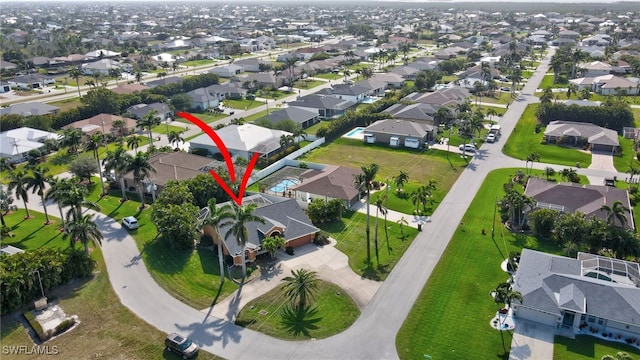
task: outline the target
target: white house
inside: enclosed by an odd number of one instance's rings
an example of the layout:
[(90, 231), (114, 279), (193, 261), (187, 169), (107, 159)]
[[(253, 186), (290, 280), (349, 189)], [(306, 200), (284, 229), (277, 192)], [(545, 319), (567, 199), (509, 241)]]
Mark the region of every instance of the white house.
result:
[[(248, 160), (257, 152), (262, 157), (267, 158), (281, 149), (280, 141), (281, 135), (292, 135), (291, 133), (279, 130), (270, 129), (251, 124), (245, 124), (241, 125), (229, 125), (216, 131), (217, 135), (222, 139), (225, 145), (233, 157), (239, 156)], [(210, 137), (205, 133), (191, 140), (190, 145), (190, 149), (205, 149), (211, 154), (221, 153), (218, 148)]]
[(26, 127), (23, 127), (0, 133), (0, 157), (6, 158), (15, 163), (26, 161), (26, 156), (28, 152), (34, 149), (38, 149), (44, 146), (44, 141), (48, 139), (59, 139), (60, 135), (54, 133)]

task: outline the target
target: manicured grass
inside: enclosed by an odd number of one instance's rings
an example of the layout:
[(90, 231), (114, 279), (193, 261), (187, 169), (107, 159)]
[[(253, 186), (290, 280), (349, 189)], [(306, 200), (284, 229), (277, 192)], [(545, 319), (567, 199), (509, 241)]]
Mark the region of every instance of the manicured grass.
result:
[(358, 307), (344, 290), (333, 284), (320, 280), (318, 280), (318, 290), (314, 297), (311, 308), (315, 308), (316, 312), (312, 312), (293, 320), (283, 318), (282, 311), (289, 303), (281, 286), (277, 287), (265, 294), (249, 302), (240, 312), (236, 320), (236, 324), (261, 332), (273, 337), (288, 340), (308, 340), (312, 338), (321, 339), (340, 333), (352, 325), (360, 314)]
[(613, 156), (613, 160), (614, 166), (618, 172), (629, 172), (632, 163), (634, 167), (637, 167), (636, 154), (633, 149), (633, 139), (626, 139), (622, 136), (618, 136), (620, 144), (621, 151), (620, 155)]
[(332, 80), (340, 79), (344, 76), (339, 75), (341, 74), (329, 73), (322, 73), (318, 74), (315, 74), (314, 73), (313, 78), (319, 78), (323, 79)]
[[(190, 113), (194, 116), (206, 123), (209, 124), (222, 119), (228, 116), (229, 115), (211, 112), (206, 112), (204, 113)], [(191, 122), (182, 118), (177, 116), (175, 120), (183, 122), (185, 123), (192, 124)]]
[(553, 78), (554, 78), (553, 74), (547, 74), (545, 75), (544, 75), (543, 79), (539, 85), (538, 88), (542, 89), (551, 88), (565, 88), (569, 85), (567, 83), (559, 84), (561, 83), (554, 84), (553, 82)]
[(540, 155), (540, 162), (556, 164), (575, 167), (578, 162), (582, 168), (587, 168), (591, 163), (591, 157), (590, 153), (554, 144), (542, 144), (544, 129), (543, 127), (538, 134), (534, 131), (537, 121), (535, 114), (539, 105), (533, 104), (527, 107), (513, 132), (507, 141), (503, 149), (504, 153), (509, 156), (519, 159), (526, 159), (529, 154), (535, 152)]
[(259, 112), (249, 116), (245, 117), (245, 121), (250, 122), (257, 120), (264, 117), (268, 115), (266, 110), (263, 111)]
[(507, 109), (503, 107), (480, 105), (478, 108), (474, 105), (471, 106), (473, 112), (474, 111), (479, 108), (482, 113), (486, 114), (489, 109), (493, 109), (496, 113), (498, 115), (504, 115), (505, 112), (506, 114)]
[(305, 129), (304, 129), (307, 134), (310, 134), (315, 135), (318, 130), (319, 129), (324, 126), (328, 128), (330, 123), (330, 121), (319, 121), (319, 122)]
[[(181, 132), (185, 131), (185, 128), (177, 126), (169, 125), (165, 124), (161, 124), (152, 128), (152, 132), (156, 134), (167, 134), (168, 132), (175, 131), (180, 133)], [(168, 126), (168, 130), (167, 132), (167, 128)]]
[(293, 86), (294, 88), (307, 89), (314, 88), (314, 87), (322, 85), (326, 83), (325, 81), (306, 79), (302, 80), (299, 80), (295, 82)]
[(293, 92), (289, 91), (283, 91), (279, 90), (275, 91), (265, 91), (259, 90), (255, 95), (260, 98), (269, 99), (280, 99), (286, 97), (287, 97), (293, 94)]
[(634, 358), (640, 354), (640, 350), (629, 345), (612, 341), (607, 341), (601, 338), (587, 335), (579, 335), (574, 339), (570, 339), (563, 337), (556, 336), (554, 340), (554, 354), (553, 358), (556, 360), (573, 360), (600, 359), (605, 355), (615, 355), (618, 351), (626, 352)]
[[(435, 359), (448, 359), (454, 354), (457, 359), (473, 359), (478, 357), (503, 359), (508, 358), (503, 349), (500, 332), (492, 329), (489, 324), (496, 311), (496, 306), (489, 294), (490, 290), (508, 278), (508, 274), (501, 270), (500, 264), (509, 251), (519, 251), (524, 247), (557, 254), (562, 250), (551, 243), (521, 234), (515, 235), (506, 230), (500, 222), (499, 213), (494, 216), (496, 201), (504, 195), (503, 184), (508, 182), (517, 169), (502, 169), (490, 173), (477, 193), (463, 219), (464, 228), (458, 228), (434, 271), (396, 337), (397, 350), (401, 359), (420, 359), (427, 353)], [(511, 344), (511, 332), (503, 332), (507, 354)], [(490, 230), (496, 220), (495, 240), (492, 240)], [(487, 235), (481, 235), (481, 229), (487, 229)]]
[(71, 98), (63, 100), (46, 103), (53, 106), (59, 107), (61, 112), (67, 110), (76, 108), (82, 105), (80, 99), (78, 98)]
[(203, 59), (201, 60), (193, 60), (187, 61), (181, 64), (181, 65), (186, 66), (200, 66), (212, 64), (216, 62), (216, 61), (208, 59)]
[[(443, 194), (450, 189), (466, 164), (459, 156), (452, 153), (449, 157), (451, 164), (447, 161), (446, 152), (432, 149), (421, 151), (409, 150), (379, 146), (366, 145), (358, 140), (339, 138), (324, 146), (315, 149), (301, 157), (300, 161), (340, 165), (357, 169), (375, 162), (380, 167), (376, 178), (381, 181), (398, 175), (401, 170), (409, 173), (409, 182), (426, 182), (430, 179), (436, 180), (438, 184), (438, 189)], [(436, 201), (442, 198), (436, 197)]]
[(434, 192), (433, 203), (427, 203), (427, 206), (417, 205), (417, 206), (412, 203), (411, 195), (420, 185), (427, 185), (429, 179), (424, 179), (424, 183), (411, 182), (404, 185), (402, 191), (398, 191), (393, 179), (388, 179), (391, 187), (389, 191), (383, 190), (377, 191), (371, 195), (371, 203), (375, 204), (376, 200), (382, 197), (385, 193), (388, 194), (387, 198), (382, 205), (391, 210), (412, 215), (418, 210), (421, 215), (431, 215), (435, 210), (439, 202), (447, 193), (437, 188)]
[(264, 105), (264, 103), (260, 102), (261, 101), (242, 99), (243, 100), (235, 100), (225, 99), (224, 102), (225, 107), (236, 109), (244, 110), (245, 109), (250, 109)]
[[(97, 264), (93, 278), (87, 279), (77, 279), (66, 285), (46, 292), (50, 299), (57, 298), (60, 307), (69, 315), (77, 315), (80, 320), (79, 327), (46, 343), (49, 348), (57, 347), (60, 358), (125, 358), (132, 359), (167, 358), (172, 359), (177, 358), (166, 352), (163, 342), (166, 334), (141, 320), (122, 305), (111, 286), (99, 246), (93, 250), (92, 256)], [(15, 237), (6, 242), (25, 249), (34, 249), (42, 247), (57, 247), (66, 248), (70, 242), (62, 240), (56, 224), (44, 227), (37, 226), (44, 220), (44, 214), (32, 212), (35, 218), (22, 222), (24, 211), (20, 210), (6, 217), (9, 223), (18, 222), (18, 226), (14, 231)], [(1, 340), (3, 345), (24, 346), (31, 350), (33, 342), (14, 314), (2, 317)], [(217, 359), (212, 355), (202, 351), (198, 358), (207, 359)]]
[(30, 210), (30, 214), (34, 218), (25, 219), (26, 213), (23, 207), (22, 201), (14, 202), (14, 204), (20, 206), (18, 210), (4, 216), (5, 221), (13, 236), (1, 238), (2, 245), (10, 245), (24, 250), (35, 249), (42, 247), (65, 249), (69, 247), (69, 240), (63, 240), (61, 230), (60, 232), (61, 222), (58, 217), (59, 213), (49, 215), (51, 223), (45, 226), (45, 214), (36, 211)]
[[(348, 211), (344, 213), (342, 221), (328, 224), (321, 224), (319, 227), (337, 241), (336, 248), (348, 256), (351, 269), (364, 277), (374, 280), (381, 281), (385, 279), (402, 256), (417, 234), (417, 229), (404, 225), (400, 230), (400, 225), (392, 221), (387, 221), (388, 243), (384, 231), (385, 226), (383, 218), (379, 220), (378, 229), (378, 244), (380, 263), (376, 261), (374, 244), (375, 224), (375, 210), (371, 215), (370, 222), (371, 266), (367, 266), (366, 259), (366, 214)], [(411, 220), (407, 216), (407, 221)]]
[[(504, 104), (504, 105), (512, 103), (514, 100), (511, 93), (507, 91), (496, 91), (494, 96), (484, 96), (478, 98), (479, 102), (484, 103), (489, 103)], [(470, 99), (472, 104), (476, 104), (476, 97), (473, 95)]]

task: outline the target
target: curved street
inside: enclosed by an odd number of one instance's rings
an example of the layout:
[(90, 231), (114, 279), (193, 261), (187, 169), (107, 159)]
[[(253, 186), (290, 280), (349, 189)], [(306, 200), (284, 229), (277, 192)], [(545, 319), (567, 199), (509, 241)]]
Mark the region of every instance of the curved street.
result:
[[(165, 332), (178, 332), (192, 338), (204, 350), (228, 359), (398, 359), (395, 344), (396, 335), (454, 233), (469, 205), (488, 173), (495, 169), (509, 167), (524, 167), (524, 161), (505, 156), (501, 151), (501, 142), (482, 145), (431, 217), (431, 221), (424, 224), (423, 228), (389, 276), (379, 287), (353, 326), (344, 332), (327, 339), (295, 342), (279, 340), (238, 326), (216, 315), (214, 310), (202, 311), (190, 307), (174, 298), (157, 285), (142, 262), (140, 252), (132, 238), (118, 223), (101, 214), (97, 214), (96, 222), (104, 234), (103, 252), (112, 286), (123, 304), (145, 321)], [(548, 68), (554, 49), (551, 49), (522, 91), (524, 100), (513, 102), (500, 122), (505, 142), (511, 133), (527, 105), (539, 100), (533, 95)], [(578, 173), (594, 177), (603, 177), (617, 175), (606, 170), (588, 169), (578, 169)], [(547, 166), (562, 170), (562, 166), (535, 163), (533, 167), (542, 169)], [(231, 300), (240, 303), (243, 295), (241, 287)], [(41, 204), (33, 201), (34, 209), (42, 208)], [(232, 318), (231, 313), (223, 318)], [(626, 174), (616, 174), (622, 178)], [(51, 211), (56, 211), (51, 203)]]

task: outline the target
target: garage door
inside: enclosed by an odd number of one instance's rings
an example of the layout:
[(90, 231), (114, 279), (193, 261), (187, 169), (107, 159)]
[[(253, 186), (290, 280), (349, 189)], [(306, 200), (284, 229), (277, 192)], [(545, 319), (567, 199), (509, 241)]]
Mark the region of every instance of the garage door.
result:
[(551, 314), (542, 312), (527, 308), (519, 307), (517, 309), (517, 317), (527, 319), (536, 322), (548, 325), (555, 327), (558, 316)]
[(607, 152), (611, 152), (612, 150), (612, 146), (610, 145), (596, 144), (592, 144), (592, 151), (598, 151)]

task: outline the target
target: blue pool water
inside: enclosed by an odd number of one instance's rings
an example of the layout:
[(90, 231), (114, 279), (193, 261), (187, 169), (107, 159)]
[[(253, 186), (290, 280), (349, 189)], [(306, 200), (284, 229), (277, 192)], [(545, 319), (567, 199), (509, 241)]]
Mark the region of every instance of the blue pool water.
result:
[(278, 183), (269, 189), (269, 191), (277, 193), (282, 193), (282, 192), (287, 190), (291, 187), (300, 183), (297, 179), (292, 179), (288, 178), (282, 180)]
[(357, 127), (353, 129), (348, 133), (345, 135), (348, 137), (354, 137), (354, 136), (359, 134), (365, 129), (362, 127)]
[(378, 100), (377, 98), (367, 97), (365, 97), (362, 102), (362, 103), (366, 104), (370, 104), (373, 103)]

